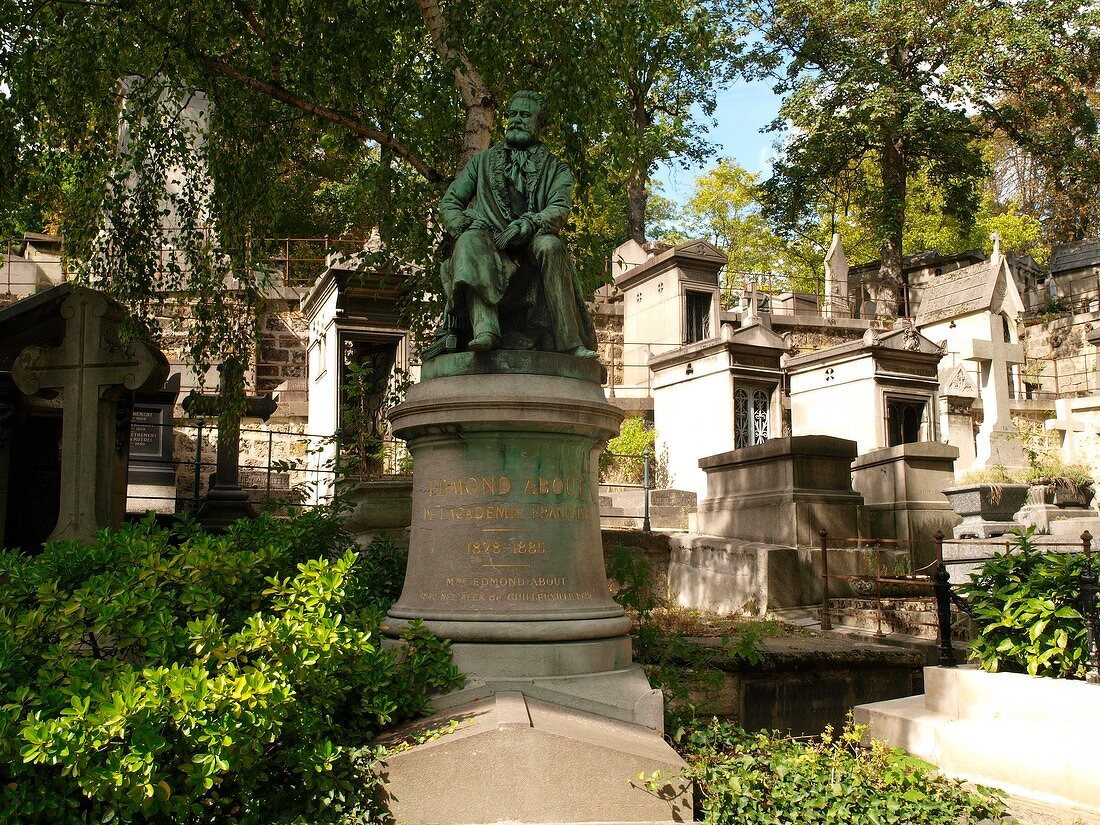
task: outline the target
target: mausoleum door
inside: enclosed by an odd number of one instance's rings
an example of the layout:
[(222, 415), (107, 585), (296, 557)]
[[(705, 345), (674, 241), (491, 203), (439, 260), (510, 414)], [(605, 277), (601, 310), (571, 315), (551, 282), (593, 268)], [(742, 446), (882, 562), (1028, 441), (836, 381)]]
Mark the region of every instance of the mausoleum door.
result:
[(886, 402), (886, 416), (887, 446), (892, 447), (910, 443), (932, 440), (933, 436), (928, 415), (928, 404), (927, 399), (887, 397)]
[[(364, 472), (373, 473), (383, 471), (382, 445), (388, 434), (385, 412), (394, 402), (397, 343), (392, 341), (346, 340), (344, 344), (344, 359), (340, 392), (340, 420), (345, 444), (356, 444), (360, 456), (375, 452), (379, 457), (371, 462), (373, 466), (359, 468)], [(364, 449), (373, 445), (376, 449)]]
[(738, 448), (761, 444), (768, 440), (770, 431), (771, 402), (772, 388), (755, 385), (742, 385), (735, 388), (734, 395), (734, 447)]

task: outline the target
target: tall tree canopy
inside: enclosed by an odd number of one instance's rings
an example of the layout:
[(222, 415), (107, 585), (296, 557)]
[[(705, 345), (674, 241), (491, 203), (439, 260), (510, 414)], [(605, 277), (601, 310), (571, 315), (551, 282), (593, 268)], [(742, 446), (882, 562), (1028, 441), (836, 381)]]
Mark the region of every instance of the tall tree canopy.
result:
[[(343, 209), (358, 211), (342, 228), (379, 229), (387, 257), (403, 267), (420, 310), (425, 285), (434, 282), (437, 239), (430, 208), (459, 165), (490, 143), (502, 104), (516, 88), (539, 88), (553, 102), (547, 140), (575, 170), (579, 221), (574, 231), (609, 233), (608, 220), (618, 221), (620, 238), (637, 225), (628, 208), (596, 201), (631, 185), (637, 171), (675, 154), (703, 156), (696, 103), (704, 114), (713, 107), (713, 85), (729, 75), (737, 54), (736, 32), (722, 12), (724, 0), (634, 0), (595, 5), (579, 0), (335, 0), (325, 3), (261, 0), (185, 0), (175, 3), (0, 0), (0, 161), (16, 173), (0, 176), (0, 227), (12, 232), (37, 218), (66, 234), (69, 251), (116, 254), (103, 271), (131, 297), (152, 292), (151, 269), (134, 265), (162, 245), (192, 246), (181, 269), (192, 283), (218, 292), (229, 264), (239, 279), (253, 271), (254, 239), (279, 231), (318, 233), (329, 228), (308, 223)], [(179, 95), (202, 89), (212, 104), (205, 142), (196, 151), (179, 119)], [(197, 236), (163, 236), (164, 211), (182, 222), (203, 220), (217, 227), (217, 256)], [(581, 236), (581, 272), (591, 286), (603, 275), (605, 254)], [(117, 153), (120, 118), (130, 134), (129, 152)], [(200, 172), (213, 187), (180, 181)], [(126, 105), (119, 106), (120, 83), (129, 77)], [(167, 200), (152, 195), (157, 188), (170, 191)], [(98, 229), (117, 236), (105, 243)]]
[(776, 91), (786, 96), (775, 130), (787, 132), (773, 177), (763, 185), (767, 214), (784, 235), (808, 237), (820, 218), (823, 193), (835, 215), (857, 209), (862, 224), (877, 233), (882, 261), (877, 297), (896, 300), (904, 241), (929, 237), (928, 226), (907, 232), (907, 223), (922, 214), (907, 206), (913, 185), (936, 202), (936, 213), (962, 237), (971, 237), (980, 204), (980, 184), (988, 173), (982, 154), (989, 136), (1004, 135), (1032, 176), (987, 196), (984, 229), (999, 223), (1020, 232), (1020, 245), (1040, 249), (1033, 227), (1015, 222), (1015, 210), (1026, 201), (1027, 189), (1040, 191), (1034, 202), (1047, 229), (1046, 242), (1069, 239), (1096, 229), (1095, 204), (1100, 182), (1100, 152), (1095, 111), (1089, 98), (1100, 78), (1098, 12), (1094, 5), (1044, 0), (950, 2), (942, 0), (746, 0), (747, 16), (763, 35), (754, 52), (759, 73), (776, 78)]

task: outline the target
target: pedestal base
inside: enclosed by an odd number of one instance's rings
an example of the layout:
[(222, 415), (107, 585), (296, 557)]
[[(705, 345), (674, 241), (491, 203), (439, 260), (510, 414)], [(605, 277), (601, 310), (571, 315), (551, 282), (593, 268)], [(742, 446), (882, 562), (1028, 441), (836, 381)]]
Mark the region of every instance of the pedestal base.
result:
[(255, 518), (258, 512), (250, 500), (247, 493), (238, 486), (226, 486), (218, 485), (211, 489), (196, 514), (196, 519), (206, 530), (216, 533), (222, 532), (235, 522), (243, 518)]

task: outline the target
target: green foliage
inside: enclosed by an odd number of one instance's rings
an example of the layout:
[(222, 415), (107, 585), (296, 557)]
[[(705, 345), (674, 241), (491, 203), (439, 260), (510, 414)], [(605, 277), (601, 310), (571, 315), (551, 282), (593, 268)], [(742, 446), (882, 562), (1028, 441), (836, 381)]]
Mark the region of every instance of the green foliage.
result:
[(668, 485), (667, 458), (658, 458), (655, 453), (656, 431), (641, 417), (628, 417), (622, 423), (619, 435), (610, 439), (599, 460), (600, 480), (605, 483), (642, 484), (644, 480), (644, 454), (650, 453), (650, 486), (657, 489)]
[(711, 825), (802, 823), (844, 823), (848, 825), (881, 825), (885, 823), (922, 823), (926, 825), (953, 825), (999, 819), (1007, 811), (998, 793), (984, 788), (968, 789), (958, 782), (938, 775), (926, 764), (877, 743), (866, 749), (860, 743), (864, 729), (849, 724), (838, 737), (828, 730), (819, 741), (798, 741), (774, 732), (749, 733), (733, 725), (715, 720), (708, 726), (695, 729), (682, 739), (680, 749), (690, 766), (688, 775), (696, 784), (697, 799), (701, 797), (703, 820)]
[(960, 589), (973, 611), (977, 635), (971, 644), (971, 656), (987, 671), (1023, 672), (1031, 675), (1073, 678), (1084, 678), (1087, 655), (1087, 635), (1078, 602), (1080, 578), (1085, 562), (1084, 554), (1043, 553), (1036, 549), (1032, 541), (1034, 526), (1016, 531), (1010, 541), (1014, 547), (989, 559)]
[(640, 550), (624, 546), (612, 547), (607, 557), (607, 570), (614, 597), (634, 620), (632, 632), (635, 661), (644, 667), (652, 685), (662, 690), (666, 700), (666, 729), (679, 732), (699, 715), (713, 712), (710, 702), (721, 687), (725, 672), (740, 663), (757, 664), (765, 658), (761, 643), (764, 626), (760, 623), (744, 623), (734, 632), (723, 633), (716, 645), (705, 645), (686, 637), (676, 629), (667, 627), (656, 613), (669, 605), (657, 589), (654, 566)]
[[(6, 550), (0, 558), (0, 818), (7, 823), (125, 822), (250, 823), (365, 821), (370, 818), (373, 752), (366, 745), (379, 727), (426, 710), (428, 694), (455, 684), (457, 677), (446, 643), (412, 629), (401, 649), (382, 649), (378, 628), (393, 587), (386, 583), (386, 563), (365, 564), (330, 513), (316, 509), (283, 522), (266, 516), (234, 525), (224, 536), (209, 536), (187, 520), (162, 530), (152, 520), (101, 533), (93, 545), (71, 542), (49, 544), (35, 558)], [(366, 555), (388, 556), (393, 549), (373, 547)]]
[(402, 401), (413, 382), (410, 375), (404, 370), (395, 369), (391, 375), (379, 376), (375, 374), (376, 367), (369, 358), (360, 362), (352, 360), (345, 364), (340, 407), (342, 433), (341, 438), (340, 472), (346, 475), (369, 477), (385, 474), (411, 474), (411, 455), (392, 439), (386, 440), (385, 418), (387, 412)]

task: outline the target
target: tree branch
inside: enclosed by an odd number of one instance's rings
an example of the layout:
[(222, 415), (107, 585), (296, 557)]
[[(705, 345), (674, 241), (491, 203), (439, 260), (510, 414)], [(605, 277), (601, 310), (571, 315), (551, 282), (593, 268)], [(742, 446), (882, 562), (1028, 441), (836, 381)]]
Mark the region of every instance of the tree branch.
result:
[(250, 89), (293, 107), (324, 121), (345, 127), (354, 134), (367, 140), (371, 140), (388, 149), (411, 166), (428, 181), (435, 182), (442, 181), (445, 177), (425, 161), (411, 149), (383, 132), (367, 125), (353, 116), (341, 111), (315, 103), (292, 92), (275, 81), (267, 81), (245, 74), (225, 61), (206, 55), (199, 54), (195, 57), (206, 67)]
[(463, 51), (454, 47), (449, 41), (447, 24), (437, 0), (416, 0), (422, 15), (434, 48), (444, 64), (452, 66), (452, 74), (466, 110), (466, 120), (460, 166), (479, 151), (488, 147), (491, 138), (493, 121), (497, 103), (480, 73)]

